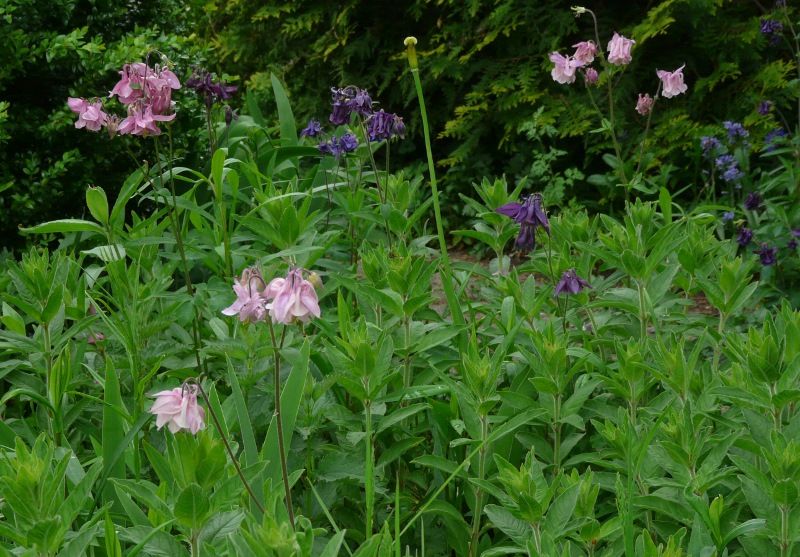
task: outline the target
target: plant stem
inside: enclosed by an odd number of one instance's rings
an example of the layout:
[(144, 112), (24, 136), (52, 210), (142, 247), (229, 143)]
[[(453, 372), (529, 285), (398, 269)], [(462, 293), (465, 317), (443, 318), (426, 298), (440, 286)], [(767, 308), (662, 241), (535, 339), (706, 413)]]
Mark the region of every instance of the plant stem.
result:
[(559, 388), (559, 393), (554, 396), (554, 414), (553, 418), (554, 420), (553, 426), (554, 440), (553, 453), (554, 473), (554, 477), (558, 475), (560, 470), (561, 431), (560, 414), (561, 414), (562, 396)]
[[(473, 513), (472, 526), (472, 533), (469, 553), (470, 557), (477, 557), (482, 513), (483, 499), (483, 492), (480, 488), (476, 488), (475, 499), (475, 505)], [(487, 447), (486, 439), (488, 438), (488, 420), (486, 415), (480, 415), (481, 435), (481, 445), (478, 456), (478, 479), (483, 480), (485, 476)]]
[[(294, 530), (295, 524), (290, 487), (289, 482), (285, 448), (284, 445), (284, 436), (282, 424), (280, 383), (280, 349), (276, 341), (273, 324), (271, 319), (266, 319), (269, 325), (270, 337), (272, 342), (274, 357), (274, 404), (275, 408), (274, 413), (276, 421), (280, 459), (285, 495), (285, 502), (291, 526)], [(283, 343), (283, 336), (282, 334), (281, 347)]]
[(789, 557), (790, 553), (789, 524), (789, 509), (787, 505), (780, 505), (781, 525), (780, 550), (780, 557)]
[(365, 486), (366, 512), (365, 539), (369, 539), (372, 535), (374, 507), (374, 472), (372, 432), (372, 424), (371, 401), (366, 399), (364, 403), (365, 415)]
[(644, 287), (640, 280), (636, 281), (638, 291), (639, 309), (640, 331), (640, 338), (645, 338), (647, 334), (647, 320), (645, 308), (644, 291)]
[(195, 383), (204, 402), (209, 411), (213, 423), (222, 440), (226, 450), (243, 485), (254, 503), (259, 509), (261, 513), (265, 513), (265, 508), (256, 496), (252, 488), (243, 473), (236, 457), (233, 452), (219, 420), (213, 408), (207, 395), (199, 381), (196, 381)]
[(192, 530), (190, 540), (190, 553), (191, 557), (200, 557), (200, 552), (198, 534), (196, 531)]

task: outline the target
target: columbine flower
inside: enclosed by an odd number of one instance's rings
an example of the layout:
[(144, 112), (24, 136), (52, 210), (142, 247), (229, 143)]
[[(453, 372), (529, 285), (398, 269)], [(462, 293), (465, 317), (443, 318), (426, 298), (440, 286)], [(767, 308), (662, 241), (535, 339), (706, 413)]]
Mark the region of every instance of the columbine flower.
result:
[(583, 74), (584, 75), (585, 83), (588, 85), (592, 85), (596, 84), (599, 78), (599, 75), (596, 69), (590, 67), (585, 70)]
[(786, 246), (788, 249), (793, 251), (797, 249), (798, 245), (798, 240), (795, 238), (793, 238), (788, 241)]
[(394, 137), (403, 137), (405, 130), (405, 126), (401, 117), (391, 113), (387, 113), (382, 109), (370, 116), (367, 122), (367, 133), (370, 141), (388, 140)]
[(321, 154), (327, 154), (339, 158), (344, 154), (354, 151), (358, 146), (358, 139), (351, 133), (346, 133), (339, 137), (335, 137), (328, 141), (320, 143), (317, 147)]
[(128, 116), (119, 123), (117, 130), (118, 134), (128, 134), (144, 136), (156, 135), (160, 135), (161, 131), (158, 127), (156, 122), (163, 121), (171, 121), (177, 116), (173, 113), (169, 115), (161, 115), (153, 112), (153, 108), (142, 99), (128, 106)]
[(322, 134), (322, 128), (320, 122), (314, 119), (310, 119), (306, 127), (300, 132), (300, 137), (316, 137)]
[(632, 59), (631, 54), (631, 49), (635, 41), (624, 37), (615, 32), (607, 47), (609, 53), (608, 58), (608, 62), (615, 65), (626, 65), (630, 63)]
[(518, 249), (530, 251), (535, 248), (535, 231), (537, 227), (542, 227), (549, 235), (550, 231), (549, 221), (542, 205), (542, 198), (541, 194), (537, 193), (526, 197), (522, 203), (512, 202), (506, 204), (496, 209), (497, 212), (512, 218), (520, 225), (520, 231), (516, 241)]
[(344, 88), (331, 88), (332, 100), (332, 112), (329, 119), (334, 125), (343, 125), (349, 122), (351, 113), (356, 112), (363, 118), (372, 114), (372, 102), (370, 97), (366, 91), (354, 86), (348, 86)]
[(649, 94), (645, 93), (644, 95), (640, 94), (638, 95), (638, 99), (636, 105), (636, 111), (641, 115), (648, 115), (652, 110), (654, 100)]
[(728, 133), (728, 137), (729, 141), (735, 141), (737, 137), (746, 138), (749, 134), (742, 124), (737, 122), (731, 121), (724, 121), (723, 124)]
[(261, 291), (265, 286), (265, 282), (259, 271), (255, 268), (246, 268), (242, 273), (241, 279), (236, 277), (233, 289), (237, 296), (237, 298), (232, 305), (222, 310), (223, 314), (229, 316), (238, 315), (241, 322), (245, 323), (262, 321), (265, 319), (267, 311), (267, 301)]
[(576, 74), (576, 70), (579, 66), (579, 64), (569, 56), (564, 56), (557, 52), (552, 52), (549, 56), (550, 61), (554, 63), (554, 67), (551, 71), (551, 75), (554, 80), (561, 84), (572, 84), (575, 80)]
[(711, 136), (703, 136), (700, 141), (704, 156), (708, 157), (713, 154), (713, 152), (721, 148), (722, 146), (721, 142), (715, 137)]
[(661, 70), (656, 71), (658, 77), (662, 83), (662, 93), (665, 98), (670, 98), (686, 92), (688, 87), (684, 82), (683, 70), (685, 64), (673, 72), (669, 72)]
[(104, 111), (101, 101), (90, 102), (82, 98), (73, 98), (69, 97), (67, 102), (68, 106), (74, 113), (78, 114), (78, 118), (74, 126), (79, 129), (84, 128), (91, 131), (98, 131), (106, 124), (108, 116)]
[(760, 32), (767, 37), (772, 45), (777, 45), (780, 41), (780, 35), (783, 30), (783, 26), (780, 21), (768, 19), (761, 19), (760, 24)]
[(577, 294), (586, 288), (591, 288), (588, 282), (578, 276), (573, 268), (564, 272), (560, 280), (557, 284), (554, 291), (554, 296), (557, 296), (563, 293), (570, 294)]
[(753, 233), (750, 229), (745, 227), (741, 227), (738, 232), (737, 238), (737, 242), (740, 246), (744, 247), (748, 245), (752, 240)]
[(171, 108), (171, 90), (180, 89), (181, 85), (177, 77), (171, 70), (156, 66), (154, 70), (142, 62), (130, 64), (126, 64), (120, 72), (121, 78), (111, 91), (110, 96), (116, 95), (123, 104), (131, 104), (142, 98), (148, 99), (149, 103), (157, 114), (162, 115)]
[(572, 58), (579, 66), (585, 66), (592, 63), (597, 52), (597, 45), (591, 40), (589, 41), (582, 41), (572, 46), (576, 49)]
[(748, 210), (758, 210), (761, 206), (762, 201), (762, 197), (760, 193), (756, 192), (750, 192), (747, 196), (744, 202), (744, 208)]
[(739, 168), (736, 159), (730, 154), (719, 156), (715, 161), (716, 167), (721, 172), (722, 179), (727, 182), (734, 182), (744, 177), (744, 173)]
[(768, 115), (771, 111), (773, 104), (770, 100), (764, 100), (759, 103), (758, 112), (761, 115)]
[(732, 211), (728, 211), (723, 213), (722, 219), (723, 223), (729, 222), (733, 220), (735, 217), (735, 213)]
[(764, 139), (765, 147), (765, 152), (770, 152), (774, 150), (782, 141), (785, 136), (786, 138), (787, 132), (782, 128), (776, 128), (766, 134)]
[(173, 434), (184, 428), (194, 434), (205, 427), (205, 411), (197, 402), (198, 386), (190, 384), (185, 385), (153, 394), (156, 399), (149, 412), (156, 415), (156, 424), (159, 430), (166, 424)]
[(238, 86), (226, 85), (221, 81), (214, 81), (211, 73), (199, 68), (193, 74), (186, 82), (186, 87), (193, 89), (204, 98), (206, 106), (209, 110), (215, 102), (223, 102), (231, 98), (234, 93), (238, 90)]
[(296, 320), (307, 322), (313, 317), (320, 317), (320, 309), (316, 292), (314, 286), (309, 280), (304, 280), (301, 269), (293, 268), (289, 272), (286, 278), (275, 278), (269, 283), (264, 291), (264, 297), (271, 301), (267, 306), (270, 315), (274, 323), (289, 324)]
[(761, 243), (760, 248), (754, 251), (754, 253), (758, 254), (761, 262), (763, 266), (769, 266), (775, 264), (777, 260), (777, 255), (778, 251), (777, 247), (772, 247), (765, 243)]

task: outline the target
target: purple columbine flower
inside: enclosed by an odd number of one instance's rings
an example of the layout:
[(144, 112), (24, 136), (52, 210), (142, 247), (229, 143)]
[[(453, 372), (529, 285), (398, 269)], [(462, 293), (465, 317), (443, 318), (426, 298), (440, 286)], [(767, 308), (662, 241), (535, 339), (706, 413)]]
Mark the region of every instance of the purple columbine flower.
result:
[(554, 296), (557, 296), (563, 293), (575, 295), (577, 294), (586, 288), (591, 288), (590, 284), (585, 280), (579, 277), (574, 269), (570, 269), (563, 273), (563, 274), (556, 286), (554, 292)]
[(367, 122), (367, 132), (370, 141), (388, 140), (394, 137), (403, 137), (405, 132), (405, 126), (401, 117), (391, 113), (387, 113), (382, 109), (370, 116)]
[(701, 147), (703, 151), (704, 156), (709, 157), (717, 150), (722, 147), (721, 143), (716, 137), (710, 136), (702, 136), (700, 141)]
[(728, 137), (729, 141), (735, 141), (737, 137), (746, 138), (749, 134), (742, 124), (738, 122), (730, 121), (724, 121), (723, 124), (728, 133)]
[(310, 119), (306, 127), (300, 132), (300, 137), (316, 137), (322, 134), (322, 128), (320, 122), (315, 119)]
[(760, 102), (758, 109), (758, 113), (761, 115), (768, 115), (770, 112), (772, 108), (773, 104), (770, 100), (765, 100)]
[(735, 213), (732, 211), (726, 211), (725, 213), (724, 211), (722, 218), (722, 222), (725, 223), (732, 221), (735, 217)]
[(760, 209), (763, 199), (759, 192), (750, 192), (747, 196), (744, 202), (744, 208), (748, 210), (754, 211)]
[(777, 255), (778, 251), (777, 247), (773, 247), (766, 243), (761, 243), (760, 248), (754, 251), (759, 256), (761, 263), (765, 266), (769, 266), (775, 264), (777, 260)]
[(542, 228), (550, 235), (550, 227), (548, 218), (542, 204), (542, 196), (538, 192), (525, 198), (522, 203), (512, 202), (506, 204), (496, 209), (497, 212), (514, 219), (520, 226), (520, 231), (516, 241), (516, 246), (522, 250), (532, 251), (535, 247), (535, 231), (538, 226)]
[(739, 229), (736, 242), (741, 246), (744, 247), (751, 243), (753, 234), (752, 230), (744, 226)]
[(737, 181), (743, 177), (744, 173), (739, 169), (738, 164), (733, 155), (727, 154), (718, 157), (715, 161), (716, 168), (722, 173), (722, 179), (727, 182), (732, 182)]
[(201, 69), (196, 69), (192, 75), (185, 83), (186, 87), (193, 89), (204, 98), (205, 103), (208, 109), (216, 102), (222, 102), (231, 98), (238, 90), (238, 86), (228, 85), (221, 81), (214, 81), (211, 73)]
[(798, 246), (798, 242), (796, 238), (792, 238), (787, 244), (787, 248), (793, 251), (795, 251), (796, 250)]
[(766, 134), (764, 139), (765, 147), (765, 152), (770, 152), (775, 150), (775, 149), (782, 141), (787, 135), (787, 132), (782, 128), (776, 128)]
[(367, 91), (354, 86), (348, 86), (343, 88), (331, 87), (332, 101), (332, 110), (329, 120), (335, 125), (343, 125), (349, 123), (351, 112), (357, 112), (363, 119), (372, 114), (372, 101)]
[(351, 133), (347, 133), (339, 137), (335, 137), (328, 141), (320, 143), (317, 147), (321, 154), (331, 155), (338, 159), (344, 154), (354, 151), (358, 145), (358, 139)]
[(780, 35), (783, 30), (783, 26), (780, 21), (769, 19), (761, 19), (760, 24), (760, 30), (762, 34), (769, 39), (771, 45), (777, 45), (780, 41)]

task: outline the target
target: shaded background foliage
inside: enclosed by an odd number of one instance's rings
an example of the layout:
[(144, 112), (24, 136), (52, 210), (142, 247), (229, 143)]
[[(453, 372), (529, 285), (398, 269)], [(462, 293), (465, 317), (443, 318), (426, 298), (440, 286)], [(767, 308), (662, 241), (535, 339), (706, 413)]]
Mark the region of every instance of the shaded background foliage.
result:
[[(202, 3), (140, 1), (122, 5), (99, 1), (2, 0), (4, 46), (0, 76), (0, 100), (10, 103), (6, 121), (0, 108), (0, 184), (9, 187), (0, 206), (6, 244), (17, 226), (76, 212), (79, 207), (68, 202), (95, 177), (104, 176), (106, 188), (112, 190), (131, 166), (118, 143), (74, 131), (64, 101), (68, 95), (87, 95), (107, 89), (124, 61), (142, 58), (149, 48), (160, 47), (177, 65), (178, 74), (185, 80), (194, 62), (240, 77), (240, 82), (263, 103), (269, 102), (270, 71), (285, 79), (297, 117), (327, 118), (330, 85), (356, 84), (367, 88), (386, 110), (404, 114), (412, 137), (393, 156), (397, 165), (420, 160), (422, 142), (402, 41), (407, 34), (419, 37), (423, 81), (429, 96), (436, 154), (446, 174), (443, 182), (451, 200), (484, 175), (530, 176), (538, 189), (558, 181), (554, 197), (577, 197), (586, 203), (615, 201), (619, 193), (600, 189), (590, 175), (609, 171), (600, 156), (611, 149), (605, 133), (589, 133), (600, 125), (580, 81), (571, 86), (558, 85), (551, 80), (547, 53), (594, 36), (590, 17), (574, 18), (567, 2), (511, 0), (491, 2), (445, 0), (408, 2), (351, 0), (335, 3), (319, 0), (287, 2), (210, 1)], [(633, 63), (626, 70), (616, 94), (618, 129), (629, 150), (640, 143), (645, 121), (633, 111), (637, 92), (656, 92), (655, 68), (672, 70), (685, 63), (689, 95), (659, 103), (653, 119), (651, 173), (662, 173), (663, 183), (675, 191), (700, 181), (698, 137), (725, 119), (745, 120), (755, 146), (777, 124), (776, 116), (761, 117), (756, 111), (759, 101), (770, 98), (781, 111), (793, 115), (798, 88), (787, 44), (772, 45), (759, 31), (760, 21), (775, 9), (772, 2), (729, 2), (721, 0), (669, 0), (660, 2), (589, 1), (586, 5), (598, 14), (602, 47), (615, 30), (637, 40)], [(186, 108), (184, 95), (177, 97), (183, 110), (176, 136), (189, 154), (203, 151), (190, 148), (203, 126), (202, 116)], [(461, 213), (451, 206), (450, 219)]]

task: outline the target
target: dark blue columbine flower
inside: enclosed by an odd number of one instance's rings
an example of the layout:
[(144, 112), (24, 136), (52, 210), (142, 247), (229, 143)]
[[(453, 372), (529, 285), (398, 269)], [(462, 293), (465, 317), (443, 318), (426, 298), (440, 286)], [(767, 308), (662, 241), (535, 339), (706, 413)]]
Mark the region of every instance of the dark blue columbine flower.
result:
[(765, 147), (765, 152), (769, 152), (774, 151), (776, 147), (780, 144), (787, 135), (787, 132), (782, 128), (776, 128), (766, 134), (764, 139)]
[(322, 134), (322, 128), (320, 122), (315, 119), (310, 119), (306, 127), (300, 132), (300, 137), (316, 137)]
[(358, 145), (358, 139), (351, 133), (347, 133), (339, 137), (335, 137), (328, 141), (320, 143), (317, 147), (321, 154), (331, 155), (338, 159), (344, 154), (354, 151)]
[(372, 114), (372, 101), (366, 90), (355, 88), (356, 92), (352, 96), (348, 102), (348, 105), (351, 111), (357, 113), (363, 118), (365, 118)]
[(761, 22), (760, 29), (761, 33), (767, 37), (772, 45), (777, 45), (780, 41), (780, 35), (783, 30), (783, 26), (780, 21), (769, 19), (761, 19), (760, 24)]
[(772, 108), (773, 104), (770, 100), (765, 100), (759, 103), (758, 112), (761, 115), (768, 115), (770, 112)]
[(574, 269), (570, 269), (563, 273), (563, 274), (556, 286), (554, 292), (554, 296), (557, 296), (563, 293), (575, 295), (577, 294), (586, 288), (591, 288), (590, 284), (585, 280), (579, 277)]
[(777, 247), (773, 247), (766, 243), (761, 243), (760, 248), (754, 251), (754, 253), (758, 254), (761, 262), (763, 266), (769, 266), (775, 264), (777, 260), (777, 255), (778, 251)]
[(516, 222), (520, 224), (520, 231), (516, 241), (517, 248), (530, 251), (535, 248), (535, 231), (537, 227), (542, 227), (549, 235), (550, 231), (549, 221), (543, 207), (541, 194), (536, 193), (525, 198), (522, 203), (512, 202), (506, 204), (496, 209), (497, 212), (506, 216), (513, 218)]
[(364, 118), (372, 114), (372, 101), (367, 91), (354, 86), (348, 86), (343, 88), (331, 87), (332, 101), (332, 112), (329, 119), (335, 125), (343, 125), (349, 122), (351, 113), (355, 112)]
[(201, 69), (195, 69), (191, 77), (186, 81), (185, 86), (188, 88), (193, 89), (204, 98), (206, 106), (209, 110), (215, 102), (222, 102), (231, 98), (238, 91), (238, 86), (227, 85), (220, 81), (214, 81), (211, 73)]
[(797, 250), (798, 244), (798, 243), (797, 239), (793, 238), (792, 237), (787, 244), (787, 248), (793, 251)]
[(752, 240), (753, 232), (748, 228), (743, 226), (739, 229), (736, 242), (741, 246), (744, 247), (748, 245)]
[(370, 116), (367, 122), (367, 131), (370, 141), (388, 140), (394, 137), (404, 137), (405, 131), (405, 126), (401, 117), (391, 113), (387, 113), (382, 109)]
[(726, 211), (728, 212), (724, 212), (722, 218), (722, 222), (725, 223), (732, 221), (735, 217), (735, 213), (732, 211)]
[(748, 137), (749, 134), (742, 124), (738, 122), (730, 121), (724, 121), (723, 124), (728, 133), (728, 137), (729, 141), (735, 141), (739, 137), (744, 138)]
[(744, 208), (748, 210), (754, 211), (761, 208), (762, 198), (761, 194), (757, 192), (750, 192), (747, 196), (744, 202)]
[(714, 153), (714, 152), (722, 147), (721, 143), (716, 137), (710, 136), (703, 136), (700, 141), (701, 147), (703, 151), (704, 156), (710, 158)]
[(745, 174), (738, 168), (738, 164), (733, 155), (728, 154), (719, 156), (715, 161), (716, 168), (721, 172), (722, 179), (727, 182), (733, 182), (742, 178)]

